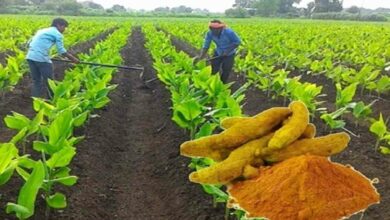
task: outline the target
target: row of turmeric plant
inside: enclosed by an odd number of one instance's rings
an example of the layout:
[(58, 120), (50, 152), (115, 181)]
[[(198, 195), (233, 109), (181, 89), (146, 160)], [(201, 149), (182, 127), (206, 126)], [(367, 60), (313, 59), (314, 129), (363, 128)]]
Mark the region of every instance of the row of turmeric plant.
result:
[[(210, 135), (220, 126), (220, 122), (223, 118), (242, 115), (241, 104), (245, 97), (243, 94), (247, 88), (246, 84), (233, 94), (230, 88), (231, 84), (224, 84), (220, 79), (218, 75), (212, 75), (210, 67), (204, 62), (193, 64), (193, 59), (183, 52), (177, 52), (170, 40), (164, 32), (158, 31), (151, 24), (144, 25), (143, 31), (147, 40), (146, 46), (152, 55), (154, 62), (154, 67), (157, 73), (158, 78), (163, 82), (171, 94), (172, 108), (173, 113), (172, 120), (180, 127), (188, 131), (190, 138), (195, 139)], [(219, 203), (226, 203), (229, 197), (221, 185), (202, 185), (203, 190), (213, 196), (213, 203), (215, 206)], [(208, 158), (192, 159), (189, 167), (197, 170), (211, 165), (215, 162)], [(226, 216), (233, 214), (240, 219), (244, 219), (244, 212), (240, 210), (236, 210), (231, 213), (226, 207)]]
[[(27, 17), (16, 20), (12, 20), (9, 22), (19, 24), (15, 26), (9, 25), (5, 27), (0, 27), (0, 28), (5, 30), (1, 33), (5, 36), (0, 38), (0, 47), (2, 41), (13, 39), (15, 42), (12, 47), (6, 48), (8, 49), (4, 52), (9, 54), (5, 61), (2, 61), (6, 64), (3, 66), (0, 61), (0, 96), (5, 95), (6, 92), (11, 91), (19, 82), (27, 71), (28, 67), (25, 58), (29, 40), (38, 28), (42, 28), (50, 22), (49, 18), (40, 19), (30, 22)], [(96, 25), (98, 21), (79, 21), (75, 22), (71, 22), (69, 29), (65, 32), (64, 43), (67, 48), (71, 47), (77, 44), (90, 40), (94, 37), (111, 28), (116, 26), (117, 22), (111, 22), (104, 26), (100, 25)], [(5, 20), (5, 18), (0, 18), (0, 20)]]
[[(378, 99), (374, 99), (371, 103), (365, 103), (356, 99), (357, 91), (360, 87), (361, 92), (367, 87), (378, 88), (377, 93), (379, 94), (387, 92), (390, 85), (386, 80), (390, 78), (385, 75), (381, 77), (381, 71), (371, 65), (362, 65), (361, 69), (352, 74), (351, 70), (347, 73), (340, 70), (340, 66), (332, 69), (333, 65), (329, 64), (327, 69), (321, 68), (313, 69), (318, 62), (314, 61), (313, 68), (309, 68), (296, 64), (298, 59), (287, 56), (286, 59), (279, 59), (277, 54), (271, 55), (267, 58), (258, 48), (252, 45), (259, 40), (257, 35), (252, 35), (244, 26), (235, 25), (243, 39), (243, 44), (236, 59), (235, 71), (244, 75), (248, 83), (264, 92), (271, 98), (283, 97), (285, 104), (287, 100), (299, 100), (304, 102), (308, 107), (313, 117), (317, 115), (327, 124), (330, 130), (339, 129), (343, 129), (354, 135), (357, 135), (346, 129), (345, 114), (351, 114), (355, 119), (353, 122), (357, 127), (361, 121), (370, 123), (370, 130), (378, 139), (377, 149), (384, 154), (390, 154), (390, 144), (387, 138), (388, 136), (386, 120), (372, 118), (373, 106)], [(204, 25), (192, 25), (190, 31), (182, 31), (189, 29), (183, 27), (189, 24), (179, 24), (173, 25), (168, 22), (159, 24), (161, 28), (168, 30), (173, 35), (199, 49), (203, 38)], [(327, 95), (322, 92), (323, 87), (310, 82), (301, 82), (301, 74), (324, 74), (335, 82), (336, 95), (332, 109), (326, 108), (323, 106), (330, 106), (322, 99)], [(292, 71), (301, 73), (295, 77), (290, 77)], [(345, 76), (343, 81), (341, 76)]]
[[(73, 136), (74, 128), (82, 126), (87, 122), (93, 110), (101, 108), (109, 103), (108, 93), (117, 86), (109, 84), (116, 69), (112, 69), (84, 66), (77, 66), (67, 71), (63, 81), (49, 81), (50, 87), (53, 92), (52, 100), (46, 100), (39, 98), (34, 98), (33, 105), (36, 115), (31, 119), (21, 114), (15, 112), (4, 119), (8, 127), (17, 131), (16, 135), (7, 143), (0, 144), (0, 186), (5, 185), (12, 177), (17, 178), (14, 173), (19, 175), (24, 182), (20, 189), (17, 201), (8, 202), (6, 206), (6, 213), (12, 213), (19, 219), (27, 219), (33, 216), (38, 198), (42, 198), (47, 202), (46, 217), (50, 214), (50, 209), (64, 209), (67, 205), (66, 196), (62, 193), (57, 191), (57, 185), (72, 186), (77, 182), (77, 177), (71, 174), (70, 164), (76, 154), (76, 145), (84, 138)], [(122, 60), (119, 50), (125, 45), (129, 31), (128, 24), (113, 32), (104, 42), (98, 43), (89, 55), (84, 54), (78, 55), (82, 60), (94, 62), (102, 62), (120, 64)]]

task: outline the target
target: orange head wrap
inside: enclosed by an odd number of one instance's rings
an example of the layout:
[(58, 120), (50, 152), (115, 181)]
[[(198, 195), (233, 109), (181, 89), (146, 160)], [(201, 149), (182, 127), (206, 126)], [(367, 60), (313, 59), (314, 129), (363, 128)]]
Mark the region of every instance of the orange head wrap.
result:
[(214, 22), (210, 22), (209, 24), (209, 28), (217, 29), (221, 28), (225, 28), (226, 26), (226, 24), (221, 22), (222, 23)]

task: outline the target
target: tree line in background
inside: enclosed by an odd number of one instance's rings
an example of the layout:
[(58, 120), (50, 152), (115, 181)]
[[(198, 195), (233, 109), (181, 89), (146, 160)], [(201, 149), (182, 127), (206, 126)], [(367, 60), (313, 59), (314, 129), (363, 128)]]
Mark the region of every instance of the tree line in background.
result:
[(234, 17), (238, 17), (255, 16), (255, 15), (267, 17), (276, 16), (281, 16), (285, 15), (290, 16), (297, 16), (304, 15), (306, 16), (315, 13), (340, 12), (343, 10), (342, 1), (338, 0), (316, 0), (308, 4), (306, 8), (298, 8), (294, 5), (301, 3), (301, 0), (236, 0), (232, 8), (227, 10), (226, 13), (229, 16)]
[(343, 0), (315, 0), (307, 4), (307, 8), (298, 8), (297, 6), (302, 0), (235, 0), (235, 3), (232, 8), (226, 10), (225, 14), (229, 17), (234, 17), (241, 18), (254, 16), (269, 17), (306, 17), (320, 19), (354, 20), (362, 20), (385, 21), (388, 19), (381, 14), (389, 15), (390, 10), (386, 9), (370, 10), (354, 6), (344, 9), (343, 6)]
[(132, 16), (182, 16), (205, 17), (214, 15), (206, 9), (195, 9), (185, 6), (171, 7), (173, 8), (165, 7), (160, 7), (151, 11), (141, 10), (133, 10), (117, 4), (112, 6), (111, 8), (105, 9), (103, 6), (92, 1), (77, 2), (76, 0), (0, 0), (0, 13), (33, 14), (44, 14), (79, 15), (102, 16)]
[[(382, 21), (386, 21), (387, 17), (390, 13), (390, 9), (385, 9), (369, 10), (355, 6), (343, 9), (343, 0), (315, 0), (311, 2), (304, 8), (296, 7), (302, 0), (235, 0), (235, 4), (229, 9), (225, 11), (225, 16), (230, 17), (243, 18), (256, 16), (265, 17), (283, 17), (287, 18), (302, 17), (317, 19), (357, 20)], [(31, 14), (47, 14), (51, 15), (55, 14), (66, 15), (111, 16), (169, 16), (192, 17), (219, 17), (224, 14), (212, 13), (205, 9), (195, 9), (185, 6), (171, 7), (158, 7), (151, 11), (128, 9), (121, 5), (115, 5), (110, 8), (106, 9), (101, 5), (90, 1), (78, 2), (74, 0), (0, 0), (0, 13)]]

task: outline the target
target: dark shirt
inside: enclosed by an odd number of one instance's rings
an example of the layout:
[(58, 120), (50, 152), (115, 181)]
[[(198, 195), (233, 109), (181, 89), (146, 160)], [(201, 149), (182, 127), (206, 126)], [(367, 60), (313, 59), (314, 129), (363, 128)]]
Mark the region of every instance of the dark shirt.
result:
[[(204, 49), (208, 49), (210, 46), (212, 40), (216, 43), (217, 49), (216, 47), (216, 52), (218, 56), (223, 54), (226, 51), (230, 49), (235, 45), (239, 45), (241, 42), (240, 38), (237, 35), (234, 31), (228, 28), (224, 28), (226, 29), (223, 29), (220, 35), (221, 36), (217, 36), (213, 35), (211, 31), (208, 31), (205, 37), (205, 41), (203, 47)], [(237, 50), (237, 48), (233, 50), (228, 54), (229, 56), (235, 54)]]

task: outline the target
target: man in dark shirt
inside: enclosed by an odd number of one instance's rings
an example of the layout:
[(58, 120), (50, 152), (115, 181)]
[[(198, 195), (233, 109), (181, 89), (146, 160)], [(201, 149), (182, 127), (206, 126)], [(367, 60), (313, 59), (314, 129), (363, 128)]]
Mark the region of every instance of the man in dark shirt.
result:
[(212, 20), (209, 24), (209, 30), (206, 35), (204, 44), (200, 55), (195, 58), (195, 62), (205, 58), (206, 55), (212, 41), (216, 44), (216, 49), (213, 56), (215, 58), (211, 60), (212, 71), (213, 75), (221, 70), (221, 79), (225, 84), (228, 80), (228, 78), (234, 64), (234, 59), (236, 54), (237, 48), (240, 45), (241, 41), (235, 32), (231, 29), (226, 27), (224, 23), (219, 20)]

